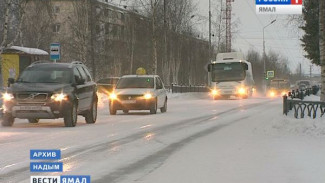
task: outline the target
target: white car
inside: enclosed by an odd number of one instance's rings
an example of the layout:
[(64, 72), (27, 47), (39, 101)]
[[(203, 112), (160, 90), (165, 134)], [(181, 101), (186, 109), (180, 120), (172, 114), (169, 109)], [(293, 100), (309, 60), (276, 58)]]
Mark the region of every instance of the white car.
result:
[(156, 114), (158, 108), (163, 113), (167, 111), (167, 92), (162, 81), (159, 76), (155, 75), (126, 75), (121, 77), (116, 86), (114, 92), (110, 94), (109, 106), (109, 110), (111, 115), (115, 115), (117, 110), (123, 110), (124, 113), (128, 113), (130, 109), (131, 110), (150, 110), (150, 114)]

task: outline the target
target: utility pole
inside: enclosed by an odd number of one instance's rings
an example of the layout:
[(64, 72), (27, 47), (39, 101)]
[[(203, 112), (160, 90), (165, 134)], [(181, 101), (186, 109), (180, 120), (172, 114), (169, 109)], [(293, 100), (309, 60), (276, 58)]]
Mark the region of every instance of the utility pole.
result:
[(300, 62), (299, 67), (299, 76), (301, 80), (302, 78), (302, 64)]
[[(217, 19), (217, 23), (219, 21), (219, 26), (217, 31), (218, 33), (218, 38), (217, 49), (217, 53), (221, 52), (220, 51), (220, 47), (221, 33), (221, 28), (222, 18), (222, 14), (220, 14), (219, 19), (218, 21), (218, 17)], [(221, 0), (220, 11), (220, 12), (224, 11), (222, 10), (223, 6), (222, 8), (223, 2), (223, 0)]]
[(310, 65), (310, 78), (312, 78), (312, 65)]
[(231, 21), (232, 7), (231, 3), (235, 1), (233, 0), (226, 0), (226, 50), (227, 52), (231, 52), (231, 47), (232, 49), (231, 42), (232, 38), (231, 31)]
[(265, 42), (265, 28), (266, 28), (275, 22), (276, 22), (276, 19), (275, 19), (272, 21), (267, 25), (263, 27), (263, 73), (264, 71), (263, 75), (264, 89), (264, 93), (266, 93), (266, 80), (265, 82), (266, 76), (266, 61), (265, 61), (267, 57), (266, 57)]
[(212, 48), (211, 43), (211, 0), (209, 0), (209, 51), (208, 49), (209, 53), (208, 57), (209, 55), (209, 62), (211, 59), (211, 46)]
[[(169, 69), (169, 67), (167, 68), (164, 67), (164, 64), (168, 65), (170, 64), (167, 64), (168, 60), (167, 52), (168, 48), (168, 42), (167, 38), (168, 40), (167, 31), (167, 1), (169, 0), (164, 0), (164, 27), (164, 54), (163, 58), (164, 58), (163, 62), (165, 63), (162, 64), (162, 68)], [(169, 78), (163, 78), (166, 79), (165, 83), (169, 83)]]

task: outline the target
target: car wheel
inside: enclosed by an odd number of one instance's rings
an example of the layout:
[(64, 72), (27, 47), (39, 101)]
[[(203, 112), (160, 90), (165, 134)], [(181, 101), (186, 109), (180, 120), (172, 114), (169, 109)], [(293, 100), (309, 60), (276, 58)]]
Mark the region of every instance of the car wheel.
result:
[(156, 114), (157, 112), (157, 99), (155, 99), (155, 101), (151, 109), (150, 110), (150, 114)]
[(77, 104), (74, 102), (71, 107), (67, 110), (64, 116), (64, 123), (66, 127), (72, 127), (76, 126), (77, 120)]
[(93, 101), (95, 102), (92, 102), (92, 105), (88, 112), (85, 114), (85, 119), (87, 124), (92, 124), (96, 122), (97, 116), (97, 101)]
[(123, 110), (123, 113), (128, 114), (129, 112), (129, 110)]
[(38, 123), (39, 121), (39, 119), (31, 118), (27, 120), (30, 122), (28, 123)]
[(160, 109), (161, 112), (163, 113), (167, 112), (167, 99), (166, 97), (164, 104), (165, 105), (161, 108)]
[(14, 117), (11, 117), (13, 116), (9, 113), (4, 113), (2, 119), (2, 126), (12, 126), (14, 122)]
[(110, 115), (116, 115), (116, 111), (117, 112), (115, 108), (114, 110), (114, 106), (115, 105), (111, 104), (109, 106), (109, 111)]

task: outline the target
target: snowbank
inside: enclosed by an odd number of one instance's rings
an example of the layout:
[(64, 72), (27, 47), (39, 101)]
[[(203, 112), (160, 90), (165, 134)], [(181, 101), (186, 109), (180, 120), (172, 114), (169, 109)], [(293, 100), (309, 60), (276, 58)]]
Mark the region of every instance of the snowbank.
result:
[(307, 96), (303, 99), (306, 101), (320, 101), (320, 96), (312, 95), (308, 96)]
[(297, 119), (293, 117), (293, 114), (288, 114), (288, 116), (284, 116), (280, 117), (276, 120), (272, 120), (272, 124), (271, 129), (276, 131), (282, 133), (307, 136), (318, 137), (320, 136), (323, 137), (325, 136), (325, 117), (320, 118), (318, 115), (316, 119), (313, 119), (307, 116), (307, 117), (301, 119)]
[(286, 135), (302, 136), (319, 137), (325, 137), (325, 116), (321, 117), (320, 118), (320, 113), (318, 110), (316, 118), (314, 119), (308, 116), (306, 114), (304, 118), (302, 118), (298, 119), (294, 118), (294, 111), (290, 111), (287, 116), (282, 114), (282, 113), (281, 109), (276, 112), (277, 113), (271, 112), (275, 114), (273, 118), (268, 120), (270, 121), (264, 126), (261, 126), (261, 131), (268, 134), (273, 135), (279, 136)]
[(167, 95), (169, 99), (173, 98), (174, 99), (208, 99), (210, 97), (208, 92), (197, 92), (181, 93), (170, 93), (170, 91)]

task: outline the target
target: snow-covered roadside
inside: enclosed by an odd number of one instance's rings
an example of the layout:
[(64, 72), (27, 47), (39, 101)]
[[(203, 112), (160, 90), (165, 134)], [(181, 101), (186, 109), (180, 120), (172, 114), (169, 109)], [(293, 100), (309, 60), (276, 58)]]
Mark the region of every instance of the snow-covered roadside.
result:
[(320, 96), (318, 95), (319, 96), (313, 95), (309, 95), (311, 96), (306, 96), (304, 99), (304, 101), (320, 101)]
[(149, 183), (153, 182), (158, 183), (177, 183), (181, 182), (192, 183), (202, 182), (207, 183), (222, 182), (233, 183), (237, 182), (246, 183), (275, 182), (287, 182), (302, 183), (309, 182), (318, 183), (325, 181), (324, 173), (325, 169), (325, 143), (323, 139), (325, 126), (323, 124), (325, 119), (295, 119), (292, 117), (282, 115), (281, 101), (279, 98), (272, 106), (260, 111), (243, 122), (237, 123), (205, 137), (197, 140), (181, 149), (180, 151), (173, 155), (160, 167), (146, 176), (135, 181), (139, 183)]
[[(267, 131), (271, 134), (277, 134), (301, 136), (320, 137), (324, 137), (325, 135), (325, 116), (321, 117), (320, 116), (320, 110), (317, 111), (317, 117), (314, 119), (310, 117), (305, 112), (305, 117), (300, 119), (298, 119), (294, 118), (294, 110), (290, 110), (287, 116), (282, 114), (282, 111), (279, 111), (262, 130)], [(320, 96), (311, 95), (306, 97), (305, 96), (304, 101), (320, 101)]]
[(321, 118), (321, 117), (317, 116), (317, 118), (313, 119), (307, 116), (304, 118), (298, 119), (294, 118), (292, 114), (287, 115), (289, 116), (277, 116), (277, 117), (270, 120), (270, 125), (266, 126), (265, 130), (268, 131), (273, 134), (284, 134), (289, 135), (289, 134), (297, 136), (301, 136), (320, 137), (325, 137), (325, 116)]

